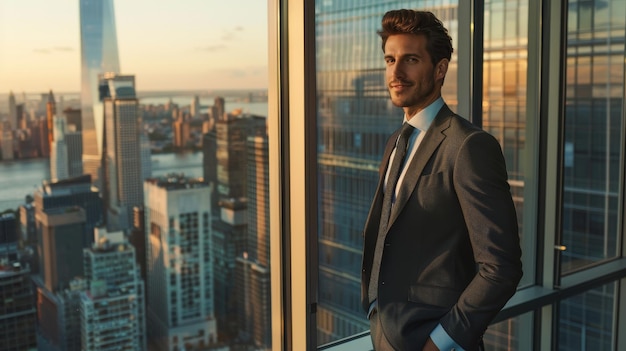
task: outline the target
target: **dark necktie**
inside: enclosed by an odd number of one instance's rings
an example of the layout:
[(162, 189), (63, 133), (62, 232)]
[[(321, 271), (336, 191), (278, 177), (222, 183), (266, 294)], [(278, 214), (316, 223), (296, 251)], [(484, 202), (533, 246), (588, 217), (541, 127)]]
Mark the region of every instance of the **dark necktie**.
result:
[(368, 289), (368, 295), (370, 303), (377, 298), (379, 272), (387, 229), (398, 179), (403, 165), (407, 150), (408, 140), (415, 128), (408, 123), (404, 123), (401, 129), (400, 135), (397, 141), (395, 153), (393, 159), (388, 167), (390, 167), (388, 177), (384, 189), (383, 203), (381, 213), (379, 229), (373, 260), (370, 283)]

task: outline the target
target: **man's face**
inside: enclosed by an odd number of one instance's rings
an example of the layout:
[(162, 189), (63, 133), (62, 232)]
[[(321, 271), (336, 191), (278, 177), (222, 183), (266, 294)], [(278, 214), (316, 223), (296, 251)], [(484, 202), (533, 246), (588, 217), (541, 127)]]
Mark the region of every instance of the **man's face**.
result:
[(441, 87), (448, 67), (448, 59), (443, 59), (434, 66), (430, 56), (426, 49), (426, 39), (425, 35), (403, 34), (396, 34), (388, 37), (385, 46), (386, 80), (391, 100), (393, 104), (404, 109), (407, 118), (411, 118), (414, 114), (426, 107), (440, 96)]

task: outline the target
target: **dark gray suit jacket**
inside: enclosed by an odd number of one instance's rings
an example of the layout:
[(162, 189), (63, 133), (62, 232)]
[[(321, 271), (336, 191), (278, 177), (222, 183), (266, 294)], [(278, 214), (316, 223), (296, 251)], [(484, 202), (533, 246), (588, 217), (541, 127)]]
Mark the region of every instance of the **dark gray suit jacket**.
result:
[[(440, 323), (449, 335), (466, 350), (475, 350), (488, 325), (514, 293), (522, 274), (517, 218), (508, 183), (505, 163), (499, 143), (493, 137), (452, 112), (445, 104), (432, 123), (409, 165), (392, 211), (381, 264), (378, 291), (378, 311), (385, 336), (397, 350), (421, 350), (431, 331)], [(384, 177), (398, 131), (389, 138), (380, 168), (379, 182), (364, 229), (364, 251), (362, 267), (362, 307), (367, 311), (370, 304), (367, 295), (378, 231), (383, 196), (382, 191)]]

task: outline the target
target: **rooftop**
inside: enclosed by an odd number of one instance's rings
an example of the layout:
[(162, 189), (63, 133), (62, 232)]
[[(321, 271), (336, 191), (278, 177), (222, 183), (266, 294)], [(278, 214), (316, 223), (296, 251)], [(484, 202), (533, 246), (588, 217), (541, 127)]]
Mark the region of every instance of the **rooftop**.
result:
[(169, 190), (187, 189), (194, 188), (204, 188), (209, 186), (202, 178), (197, 178), (187, 177), (182, 173), (171, 173), (164, 176), (158, 177), (154, 177), (146, 179), (145, 181), (158, 186), (159, 187)]

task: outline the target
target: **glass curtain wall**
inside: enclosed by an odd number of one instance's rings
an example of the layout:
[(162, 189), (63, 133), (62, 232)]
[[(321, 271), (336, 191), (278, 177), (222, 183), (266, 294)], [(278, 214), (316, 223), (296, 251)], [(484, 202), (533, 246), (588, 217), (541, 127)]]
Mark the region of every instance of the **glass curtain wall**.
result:
[[(502, 147), (506, 162), (510, 186), (517, 212), (520, 238), (524, 249), (532, 245), (524, 245), (525, 241), (534, 241), (534, 233), (526, 233), (523, 226), (523, 216), (526, 212), (531, 215), (535, 206), (532, 200), (524, 202), (525, 175), (535, 169), (525, 169), (527, 102), (528, 19), (528, 0), (493, 0), (484, 2), (483, 79), (482, 120), (484, 129), (498, 139)], [(523, 319), (519, 316), (490, 326), (485, 335), (486, 346), (494, 350), (519, 350), (519, 328), (528, 325), (530, 318)], [(533, 278), (532, 268), (525, 266), (522, 285), (531, 283)], [(523, 256), (534, 256), (534, 252), (523, 250)], [(525, 265), (533, 260), (524, 259)], [(528, 317), (533, 315), (529, 312)]]
[(560, 319), (558, 327), (559, 337), (559, 350), (566, 351), (588, 350), (605, 351), (614, 350), (616, 313), (617, 299), (617, 283), (611, 283), (564, 300), (560, 302), (559, 307)]
[[(318, 211), (319, 287), (319, 301), (317, 311), (317, 338), (319, 346), (370, 329), (360, 302), (360, 273), (363, 227), (378, 179), (378, 168), (388, 136), (402, 124), (403, 111), (390, 103), (384, 79), (384, 63), (380, 39), (377, 34), (383, 14), (390, 9), (408, 8), (430, 10), (438, 16), (449, 30), (456, 50), (457, 46), (457, 5), (455, 1), (387, 1), (383, 3), (377, 0), (349, 1), (317, 0), (316, 5), (317, 132)], [(450, 65), (443, 91), (444, 100), (455, 110), (457, 103), (456, 51)]]
[(626, 33), (626, 1), (589, 1), (569, 0), (568, 5), (565, 104), (563, 159), (563, 223), (562, 244), (567, 248), (562, 255), (562, 273), (566, 274), (617, 256), (620, 225), (620, 159), (624, 154), (622, 141), (624, 126), (624, 64), (626, 56), (624, 41)]
[[(511, 188), (518, 215), (525, 272), (520, 288), (522, 307), (519, 314), (490, 326), (484, 339), (488, 347), (495, 350), (522, 350), (538, 345), (565, 350), (590, 349), (580, 340), (572, 344), (573, 335), (592, 343), (599, 338), (609, 340), (599, 344), (600, 349), (615, 349), (618, 325), (617, 312), (620, 291), (617, 283), (593, 282), (593, 277), (577, 275), (591, 268), (603, 268), (602, 264), (622, 257), (624, 183), (624, 103), (626, 15), (626, 1), (583, 0), (562, 0), (557, 7), (554, 2), (526, 0), (488, 0), (479, 3), (480, 14), (460, 13), (457, 1), (355, 1), (315, 0), (316, 127), (316, 164), (317, 234), (317, 345), (324, 345), (368, 330), (369, 326), (360, 305), (360, 270), (363, 226), (377, 181), (377, 172), (386, 139), (400, 124), (403, 112), (391, 104), (386, 90), (380, 38), (376, 35), (383, 13), (398, 8), (426, 9), (434, 12), (451, 32), (455, 51), (442, 97), (455, 110), (465, 103), (457, 98), (478, 93), (482, 96), (480, 109), (482, 126), (500, 141), (507, 164)], [(459, 52), (459, 20), (471, 17), (471, 25), (482, 25), (484, 37), (479, 49), (483, 61), (471, 68), (481, 80), (482, 92), (473, 92), (470, 84), (458, 78), (458, 60), (465, 63), (473, 57), (471, 52)], [(565, 248), (558, 261), (553, 261), (552, 250), (555, 243)], [(565, 76), (557, 84), (552, 70), (560, 64)], [(560, 39), (565, 43), (563, 57), (554, 48)], [(538, 193), (539, 186), (558, 184), (547, 189), (545, 198)], [(553, 33), (559, 31), (561, 13), (564, 21), (564, 37)], [(556, 289), (561, 276), (569, 282)], [(549, 218), (538, 215), (540, 206)], [(550, 229), (556, 217), (556, 230)], [(549, 46), (542, 40), (549, 37)]]
[[(588, 268), (619, 256), (623, 231), (623, 204), (624, 112), (624, 93), (626, 53), (624, 43), (626, 32), (626, 1), (590, 1), (568, 0), (565, 92), (566, 96), (564, 121), (563, 164), (562, 243), (566, 248), (561, 257), (561, 272), (563, 276)], [(619, 289), (615, 282), (561, 301), (559, 305), (559, 350), (615, 350), (615, 344), (617, 300)]]

